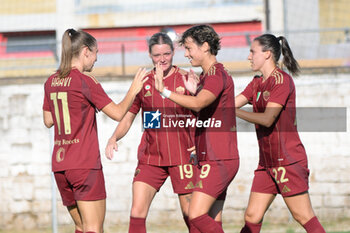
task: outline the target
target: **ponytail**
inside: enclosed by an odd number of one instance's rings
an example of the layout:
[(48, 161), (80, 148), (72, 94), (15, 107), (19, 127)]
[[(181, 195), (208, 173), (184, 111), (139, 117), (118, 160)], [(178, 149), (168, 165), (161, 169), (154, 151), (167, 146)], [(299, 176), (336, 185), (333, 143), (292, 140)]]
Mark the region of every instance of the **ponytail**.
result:
[(71, 71), (72, 51), (72, 47), (71, 38), (72, 34), (76, 32), (74, 29), (67, 29), (63, 35), (62, 40), (62, 48), (60, 65), (58, 71), (58, 78), (63, 78), (67, 76), (70, 72)]
[(293, 54), (285, 37), (281, 36), (280, 35), (277, 39), (274, 35), (270, 34), (264, 34), (260, 36), (253, 40), (258, 41), (261, 46), (263, 51), (271, 51), (273, 55), (274, 61), (277, 64), (279, 60), (281, 54), (281, 52), (283, 56), (282, 65), (284, 65), (293, 76), (297, 76), (300, 72), (300, 68), (298, 63), (294, 57)]
[(287, 41), (285, 37), (281, 36), (277, 38), (280, 42), (281, 40), (281, 50), (283, 57), (282, 64), (288, 69), (291, 74), (297, 76), (300, 72), (300, 68), (298, 63), (295, 59)]
[(94, 46), (98, 46), (95, 38), (89, 34), (81, 30), (67, 29), (64, 33), (62, 39), (62, 48), (60, 65), (58, 71), (58, 78), (63, 78), (69, 75), (70, 72), (72, 68), (71, 65), (73, 57), (75, 57), (79, 56), (81, 49), (85, 46), (89, 48), (91, 51)]

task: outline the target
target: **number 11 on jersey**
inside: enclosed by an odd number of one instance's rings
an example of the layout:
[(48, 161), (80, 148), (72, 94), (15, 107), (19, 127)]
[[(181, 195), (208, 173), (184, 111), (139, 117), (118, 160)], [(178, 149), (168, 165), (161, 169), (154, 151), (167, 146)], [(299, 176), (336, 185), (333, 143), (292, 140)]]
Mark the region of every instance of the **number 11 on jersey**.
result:
[(58, 100), (61, 100), (62, 106), (62, 111), (64, 128), (65, 132), (63, 132), (67, 135), (71, 133), (70, 115), (69, 112), (67, 97), (67, 92), (57, 92), (59, 93), (52, 92), (54, 93), (50, 93), (50, 98), (53, 102), (54, 106), (55, 116), (57, 124), (58, 130), (58, 134), (61, 135), (61, 129), (60, 112), (58, 102)]

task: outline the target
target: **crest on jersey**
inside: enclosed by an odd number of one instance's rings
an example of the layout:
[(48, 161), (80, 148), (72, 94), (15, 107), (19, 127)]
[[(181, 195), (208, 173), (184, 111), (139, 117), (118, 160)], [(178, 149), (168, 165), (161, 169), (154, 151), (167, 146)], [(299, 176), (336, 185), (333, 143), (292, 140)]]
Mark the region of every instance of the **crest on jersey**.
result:
[(149, 90), (145, 93), (144, 97), (147, 97), (152, 96), (151, 92)]
[(270, 92), (268, 91), (264, 91), (263, 94), (263, 98), (266, 102), (270, 97)]
[(145, 87), (145, 90), (150, 90), (151, 87), (148, 83)]
[(185, 88), (181, 86), (180, 86), (176, 88), (176, 93), (180, 94), (184, 94), (185, 92)]

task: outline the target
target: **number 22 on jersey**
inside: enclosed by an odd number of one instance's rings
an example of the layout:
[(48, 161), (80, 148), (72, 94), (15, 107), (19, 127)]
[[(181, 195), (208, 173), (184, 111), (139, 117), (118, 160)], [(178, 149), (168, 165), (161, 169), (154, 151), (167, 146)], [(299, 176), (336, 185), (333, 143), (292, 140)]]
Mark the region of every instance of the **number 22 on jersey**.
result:
[[(289, 180), (286, 176), (285, 178), (286, 173), (286, 169), (283, 167), (278, 167), (277, 169), (275, 168), (272, 169), (272, 171), (274, 174), (274, 178), (277, 183), (277, 184), (282, 183), (288, 182)], [(279, 178), (279, 174), (280, 172), (280, 176)]]
[[(57, 124), (58, 130), (58, 134), (61, 135), (61, 128), (60, 111), (62, 111), (63, 118), (64, 132), (67, 135), (71, 134), (71, 129), (70, 116), (69, 112), (68, 103), (67, 92), (57, 92), (59, 93), (54, 92), (52, 93), (50, 93), (50, 99), (53, 101), (54, 107), (55, 116)], [(58, 101), (61, 101), (62, 110), (59, 109)]]

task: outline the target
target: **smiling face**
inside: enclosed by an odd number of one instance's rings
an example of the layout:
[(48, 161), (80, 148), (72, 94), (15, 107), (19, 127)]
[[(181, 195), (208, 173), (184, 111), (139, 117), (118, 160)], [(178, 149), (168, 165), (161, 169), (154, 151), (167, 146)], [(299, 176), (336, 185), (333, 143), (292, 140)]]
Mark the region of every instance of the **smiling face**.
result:
[(261, 71), (267, 59), (271, 56), (271, 52), (269, 51), (264, 51), (263, 52), (262, 47), (258, 41), (253, 41), (251, 45), (250, 52), (248, 58), (249, 62), (250, 60), (252, 70), (255, 71)]
[(150, 59), (151, 58), (154, 65), (158, 64), (159, 63), (161, 65), (162, 69), (165, 73), (171, 69), (172, 68), (172, 64), (174, 53), (171, 48), (168, 44), (156, 44), (151, 47)]
[(183, 44), (185, 49), (185, 54), (184, 56), (188, 58), (192, 66), (197, 67), (202, 65), (205, 53), (203, 46), (199, 46), (191, 37), (187, 37), (185, 40), (185, 43)]

